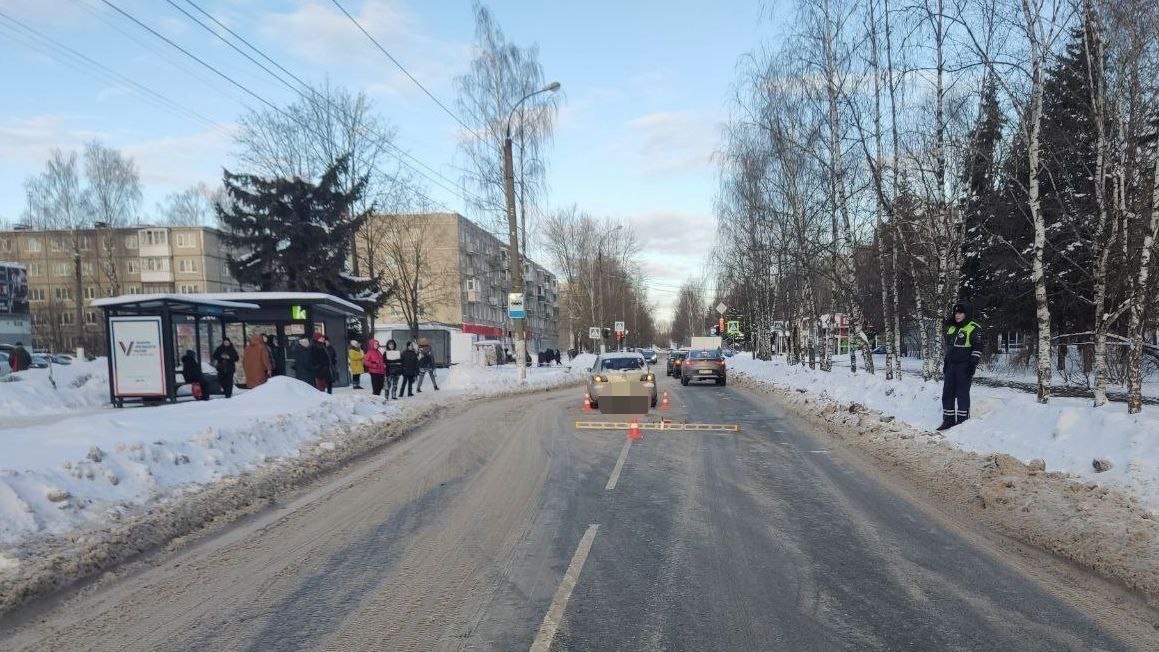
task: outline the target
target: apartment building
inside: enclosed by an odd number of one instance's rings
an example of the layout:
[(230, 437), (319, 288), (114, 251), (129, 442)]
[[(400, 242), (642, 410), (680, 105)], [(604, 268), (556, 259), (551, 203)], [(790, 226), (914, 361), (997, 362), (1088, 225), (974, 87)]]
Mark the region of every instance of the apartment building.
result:
[[(26, 271), (33, 340), (37, 347), (65, 350), (80, 346), (93, 350), (103, 345), (102, 314), (87, 304), (91, 299), (121, 294), (229, 292), (240, 289), (229, 273), (220, 231), (206, 227), (177, 227), (143, 225), (118, 228), (95, 227), (76, 231), (18, 228), (0, 232), (0, 259), (22, 264)], [(83, 329), (78, 332), (76, 304), (78, 290), (82, 306)], [(78, 284), (75, 257), (76, 250), (80, 252), (80, 279)]]
[[(421, 265), (421, 294), (427, 293), (426, 300), (420, 295), (421, 321), (453, 326), (488, 339), (508, 338), (513, 326), (507, 316), (507, 298), (510, 286), (510, 264), (507, 244), (458, 213), (425, 213), (421, 214), (377, 215), (368, 220), (366, 229), (389, 234), (420, 232), (420, 244), (425, 259)], [(533, 351), (555, 348), (558, 339), (559, 285), (556, 276), (536, 262), (525, 259), (523, 263), (529, 349)], [(359, 253), (370, 272), (391, 269), (393, 261), (386, 260), (390, 255), (376, 237), (360, 238)], [(397, 305), (387, 305), (377, 316), (378, 323), (406, 323)], [(399, 221), (405, 221), (406, 229), (400, 229)]]

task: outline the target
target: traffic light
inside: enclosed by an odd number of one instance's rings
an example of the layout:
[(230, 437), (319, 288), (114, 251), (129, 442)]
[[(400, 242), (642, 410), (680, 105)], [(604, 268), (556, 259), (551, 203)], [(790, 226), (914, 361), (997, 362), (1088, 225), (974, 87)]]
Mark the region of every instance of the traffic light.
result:
[(610, 337), (611, 335), (611, 331), (608, 327), (604, 327), (602, 330), (604, 340)]
[(718, 320), (718, 322), (716, 331), (716, 335), (723, 335), (725, 332), (725, 321), (722, 315)]

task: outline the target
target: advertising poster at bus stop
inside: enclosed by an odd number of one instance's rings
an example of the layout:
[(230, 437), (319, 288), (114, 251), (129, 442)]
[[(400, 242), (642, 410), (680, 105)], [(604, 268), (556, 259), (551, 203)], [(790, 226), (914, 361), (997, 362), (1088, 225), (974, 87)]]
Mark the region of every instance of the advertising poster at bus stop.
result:
[(161, 316), (151, 317), (110, 317), (112, 363), (113, 367), (113, 392), (115, 397), (149, 397), (166, 395), (166, 386)]

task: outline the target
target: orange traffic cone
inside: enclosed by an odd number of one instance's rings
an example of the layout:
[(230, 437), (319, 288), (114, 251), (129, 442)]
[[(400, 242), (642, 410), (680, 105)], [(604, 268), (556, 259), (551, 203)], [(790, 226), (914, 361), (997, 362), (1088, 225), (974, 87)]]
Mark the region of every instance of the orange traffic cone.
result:
[(630, 440), (637, 441), (642, 440), (643, 437), (637, 419), (633, 418), (630, 424), (628, 433), (628, 437)]
[(670, 406), (669, 399), (668, 391), (666, 389), (663, 394), (662, 399), (660, 405), (660, 410), (668, 410)]
[(583, 412), (589, 412), (592, 410), (591, 403), (590, 395), (587, 391), (585, 394), (583, 404)]

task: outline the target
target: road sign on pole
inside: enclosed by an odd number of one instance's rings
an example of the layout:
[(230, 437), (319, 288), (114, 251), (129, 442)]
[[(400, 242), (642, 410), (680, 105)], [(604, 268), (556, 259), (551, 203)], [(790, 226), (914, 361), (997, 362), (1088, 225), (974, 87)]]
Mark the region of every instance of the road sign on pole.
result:
[(625, 321), (616, 321), (614, 330), (621, 333), (625, 331)]
[(523, 293), (510, 293), (508, 306), (509, 318), (514, 319), (524, 319), (526, 315), (524, 304), (524, 297)]
[(720, 315), (724, 315), (728, 308), (728, 306), (722, 302), (716, 306), (716, 310)]
[(595, 340), (601, 339), (602, 335), (600, 327), (592, 326), (594, 327), (589, 327), (589, 338)]

